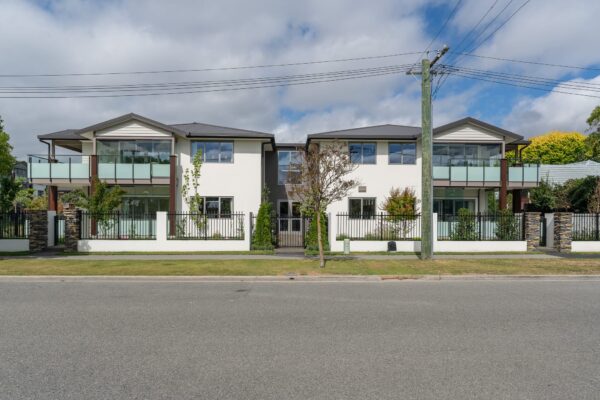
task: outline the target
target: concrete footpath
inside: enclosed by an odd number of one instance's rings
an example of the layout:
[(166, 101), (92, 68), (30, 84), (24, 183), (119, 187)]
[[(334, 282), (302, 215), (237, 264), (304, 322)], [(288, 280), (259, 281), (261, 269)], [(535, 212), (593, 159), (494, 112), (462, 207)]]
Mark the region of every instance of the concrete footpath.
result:
[[(14, 256), (3, 255), (0, 259), (54, 259), (91, 261), (112, 260), (135, 260), (139, 261), (152, 260), (294, 260), (317, 259), (317, 256), (306, 256), (301, 253), (287, 253), (272, 255), (248, 254), (114, 254), (64, 255), (60, 253), (47, 252), (37, 254)], [(536, 253), (500, 254), (496, 253), (486, 254), (439, 254), (434, 256), (435, 259), (558, 259), (600, 259), (600, 253), (581, 254), (545, 252), (547, 253)], [(327, 255), (326, 259), (349, 260), (415, 260), (419, 258), (417, 254), (392, 254), (388, 255), (378, 254), (357, 254), (353, 255)]]

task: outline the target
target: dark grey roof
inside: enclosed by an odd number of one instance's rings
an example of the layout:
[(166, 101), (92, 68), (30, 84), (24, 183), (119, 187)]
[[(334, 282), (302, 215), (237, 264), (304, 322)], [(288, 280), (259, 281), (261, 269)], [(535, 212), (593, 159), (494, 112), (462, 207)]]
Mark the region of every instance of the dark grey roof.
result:
[(41, 135), (37, 137), (42, 140), (46, 139), (59, 140), (88, 140), (82, 136), (77, 133), (78, 129), (68, 129), (60, 131)]
[(305, 145), (305, 143), (291, 143), (279, 142), (275, 145), (279, 148), (293, 148), (304, 147)]
[(498, 127), (471, 117), (467, 117), (444, 125), (443, 125), (433, 129), (434, 135), (442, 132), (463, 126), (468, 124), (478, 126), (506, 137), (512, 138), (516, 140), (522, 140), (523, 136), (507, 130)]
[(224, 137), (247, 138), (262, 138), (273, 139), (274, 135), (268, 133), (220, 126), (195, 122), (190, 123), (186, 123), (169, 125), (181, 131), (185, 132), (186, 136), (191, 137)]
[(307, 140), (316, 139), (369, 139), (373, 140), (378, 139), (415, 139), (419, 137), (421, 133), (421, 128), (419, 127), (408, 126), (387, 124), (387, 125), (372, 126), (357, 128), (324, 132), (319, 133), (309, 134)]
[(134, 113), (129, 113), (109, 120), (86, 127), (77, 131), (78, 133), (82, 133), (92, 131), (96, 131), (108, 128), (114, 126), (118, 125), (134, 120), (148, 125), (153, 126), (166, 131), (183, 136), (186, 134), (173, 126), (166, 125), (162, 123), (142, 116)]

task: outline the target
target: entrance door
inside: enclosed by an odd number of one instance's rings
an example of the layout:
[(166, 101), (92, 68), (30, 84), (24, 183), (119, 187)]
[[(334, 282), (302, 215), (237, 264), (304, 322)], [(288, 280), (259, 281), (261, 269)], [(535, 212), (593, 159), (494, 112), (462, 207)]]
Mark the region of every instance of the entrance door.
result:
[(303, 238), (304, 227), (303, 226), (303, 219), (300, 210), (300, 203), (286, 200), (280, 200), (278, 203), (278, 216), (277, 220), (278, 228), (278, 238), (277, 242), (279, 247), (303, 247), (304, 243)]

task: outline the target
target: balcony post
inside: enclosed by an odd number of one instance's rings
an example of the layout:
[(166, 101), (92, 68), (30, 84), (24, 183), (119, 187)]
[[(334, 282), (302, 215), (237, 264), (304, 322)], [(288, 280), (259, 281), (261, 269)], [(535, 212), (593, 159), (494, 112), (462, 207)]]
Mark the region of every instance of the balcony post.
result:
[(507, 200), (508, 178), (508, 166), (506, 157), (500, 160), (500, 181), (501, 179), (500, 185), (499, 202), (499, 206), (500, 210), (505, 210), (507, 206)]
[(175, 224), (176, 202), (176, 162), (177, 158), (176, 155), (170, 155), (170, 163), (169, 186), (169, 214), (171, 214), (169, 218), (169, 235), (171, 236), (175, 235)]
[(57, 186), (48, 186), (48, 210), (51, 211), (57, 211), (58, 199), (58, 193)]

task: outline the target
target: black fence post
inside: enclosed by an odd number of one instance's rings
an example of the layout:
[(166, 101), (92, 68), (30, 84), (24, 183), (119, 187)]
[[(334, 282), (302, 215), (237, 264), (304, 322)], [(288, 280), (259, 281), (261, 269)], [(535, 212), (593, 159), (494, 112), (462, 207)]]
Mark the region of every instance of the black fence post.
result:
[(596, 213), (595, 217), (595, 240), (598, 241), (599, 239), (600, 234), (599, 230), (600, 214), (598, 213)]
[(481, 213), (478, 213), (477, 215), (478, 225), (478, 229), (479, 233), (478, 237), (480, 242), (482, 238), (482, 218)]

